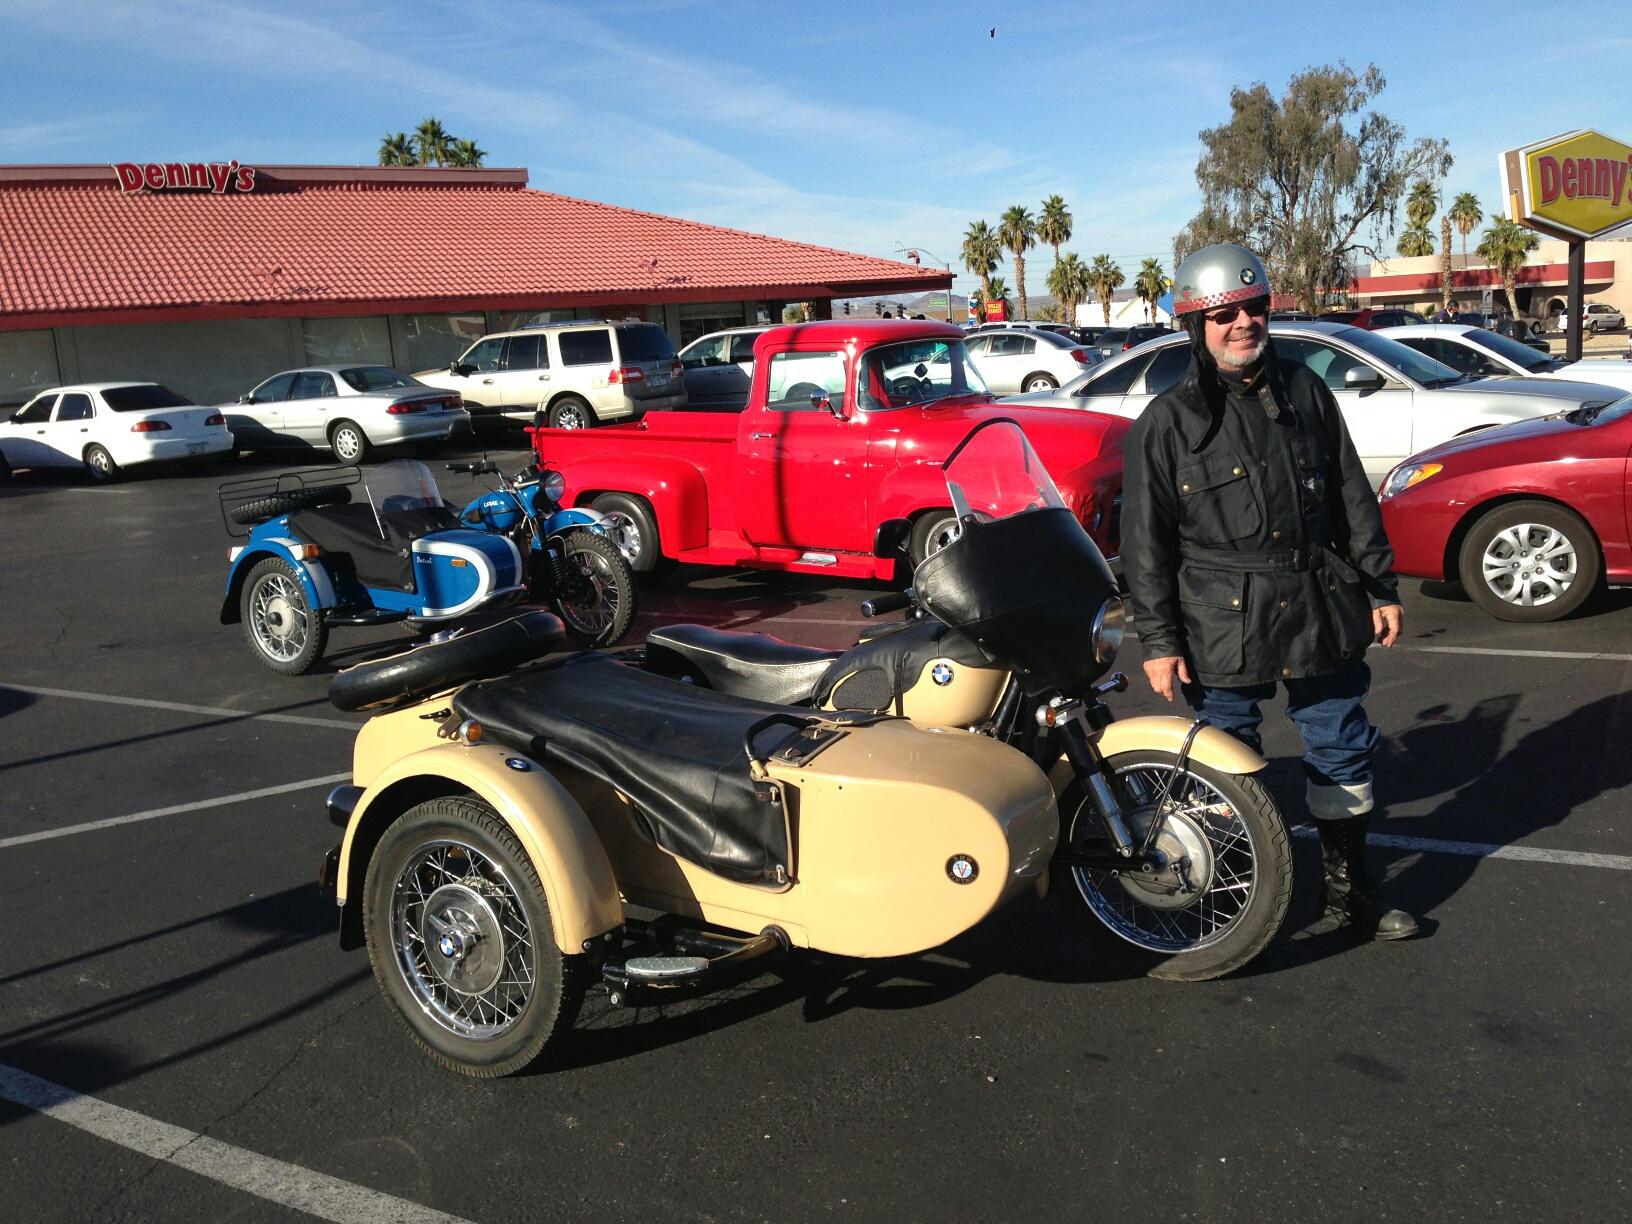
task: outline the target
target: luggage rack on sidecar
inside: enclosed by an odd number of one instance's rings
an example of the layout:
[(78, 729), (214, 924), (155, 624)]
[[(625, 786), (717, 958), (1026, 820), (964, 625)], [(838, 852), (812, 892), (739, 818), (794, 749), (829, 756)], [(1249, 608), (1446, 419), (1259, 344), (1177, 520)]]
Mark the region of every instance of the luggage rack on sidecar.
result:
[(219, 484), (217, 491), (222, 520), (229, 536), (244, 539), (256, 524), (296, 511), (349, 503), (352, 499), (351, 486), (361, 482), (361, 468), (347, 465), (331, 466), (240, 478)]

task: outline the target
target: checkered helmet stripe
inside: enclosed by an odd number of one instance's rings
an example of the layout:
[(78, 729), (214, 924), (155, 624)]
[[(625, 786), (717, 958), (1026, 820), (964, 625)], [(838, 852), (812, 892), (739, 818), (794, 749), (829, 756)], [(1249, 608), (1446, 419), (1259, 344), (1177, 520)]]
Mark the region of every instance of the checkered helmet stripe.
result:
[(1182, 297), (1174, 302), (1174, 314), (1180, 315), (1233, 303), (1269, 296), (1270, 290), (1267, 284), (1258, 283), (1214, 294)]

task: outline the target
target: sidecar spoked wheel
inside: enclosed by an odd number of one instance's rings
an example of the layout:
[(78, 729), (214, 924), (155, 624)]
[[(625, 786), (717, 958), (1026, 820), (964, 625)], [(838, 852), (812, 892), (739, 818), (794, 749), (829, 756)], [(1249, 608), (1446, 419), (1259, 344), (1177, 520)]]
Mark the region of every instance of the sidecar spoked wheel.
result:
[(260, 661), (271, 670), (288, 675), (303, 675), (320, 659), (326, 646), (327, 626), (320, 611), (313, 608), (292, 566), (279, 558), (268, 558), (253, 566), (242, 587), (240, 613), (245, 635)]
[(630, 565), (612, 539), (585, 531), (575, 531), (564, 538), (564, 589), (556, 599), (559, 614), (573, 640), (583, 647), (606, 647), (614, 644), (626, 634), (635, 617), (637, 596), (635, 580)]
[[(1097, 950), (1148, 976), (1177, 980), (1205, 980), (1233, 972), (1257, 956), (1279, 930), (1291, 896), (1292, 865), (1289, 835), (1270, 795), (1253, 776), (1223, 774), (1193, 761), (1174, 779), (1176, 756), (1160, 752), (1127, 752), (1108, 759), (1107, 765), (1120, 782), (1130, 831), (1140, 843), (1149, 829), (1162, 788), (1173, 779), (1156, 844), (1173, 863), (1186, 862), (1189, 890), (1180, 887), (1175, 876), (1128, 871), (1114, 872), (1055, 864), (1052, 889)], [(1061, 796), (1062, 840), (1066, 845), (1103, 837), (1098, 818), (1079, 783), (1073, 783)]]
[(585, 978), (584, 956), (565, 956), (555, 944), (548, 904), (535, 868), (514, 836), (489, 805), (469, 798), (450, 796), (425, 801), (405, 812), (384, 834), (366, 872), (364, 907), (365, 934), (376, 981), (417, 1043), (440, 1064), (470, 1077), (493, 1078), (517, 1072), (536, 1059), (557, 1032), (570, 1028), (582, 1000)]

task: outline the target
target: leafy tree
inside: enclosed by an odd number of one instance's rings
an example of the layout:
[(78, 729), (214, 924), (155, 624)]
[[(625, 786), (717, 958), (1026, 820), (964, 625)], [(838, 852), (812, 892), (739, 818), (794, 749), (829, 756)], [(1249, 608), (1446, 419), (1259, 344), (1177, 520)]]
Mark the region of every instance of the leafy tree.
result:
[(1109, 324), (1113, 293), (1125, 283), (1125, 277), (1119, 266), (1106, 253), (1095, 256), (1088, 270), (1088, 282), (1091, 292), (1095, 294), (1102, 308), (1105, 323)]
[(1047, 288), (1060, 304), (1062, 321), (1071, 324), (1075, 324), (1077, 304), (1087, 298), (1091, 291), (1088, 275), (1089, 269), (1074, 252), (1067, 252), (1051, 269), (1047, 278)]
[(961, 259), (967, 269), (980, 280), (982, 302), (991, 296), (991, 278), (1001, 259), (1002, 247), (997, 235), (983, 219), (970, 224), (964, 236), (961, 251)]
[(449, 158), (447, 164), (451, 166), (473, 168), (481, 166), (486, 155), (485, 151), (480, 149), (474, 140), (460, 139), (452, 141)]
[(1539, 238), (1535, 232), (1502, 216), (1495, 216), (1486, 231), (1475, 252), (1500, 274), (1510, 310), (1514, 318), (1519, 316), (1516, 298), (1516, 274), (1524, 265), (1528, 255), (1539, 247)]
[(436, 117), (428, 117), (419, 124), (414, 133), (414, 141), (419, 164), (425, 166), (448, 165), (454, 139)]
[(1158, 300), (1171, 286), (1171, 280), (1166, 274), (1159, 261), (1154, 258), (1144, 258), (1135, 280), (1135, 291), (1141, 300), (1147, 304), (1147, 320), (1154, 324), (1154, 314)]
[(1468, 236), (1484, 219), (1476, 194), (1472, 192), (1463, 192), (1456, 197), (1448, 214), (1457, 227), (1462, 239), (1464, 266), (1467, 262), (1466, 240)]
[(1037, 232), (1036, 222), (1025, 206), (1015, 205), (1006, 210), (1002, 216), (998, 232), (1001, 243), (1013, 255), (1018, 289), (1021, 317), (1029, 317), (1024, 271), (1024, 253), (1035, 245)]
[(1055, 268), (1060, 264), (1060, 247), (1071, 239), (1072, 234), (1073, 218), (1062, 197), (1055, 193), (1043, 201), (1036, 229), (1037, 239), (1053, 248)]
[(784, 324), (795, 324), (803, 321), (803, 311), (800, 303), (790, 303), (783, 308), (781, 317)]
[(1230, 121), (1199, 133), (1204, 148), (1196, 172), (1203, 199), (1201, 209), (1174, 241), (1179, 258), (1212, 241), (1237, 241), (1262, 256), (1278, 289), (1295, 294), (1305, 309), (1314, 310), (1319, 297), (1347, 285), (1355, 256), (1377, 257), (1376, 245), (1396, 227), (1399, 204), (1408, 184), (1419, 179), (1438, 180), (1452, 160), (1444, 140), (1424, 138), (1408, 143), (1403, 127), (1368, 107), (1385, 86), (1383, 75), (1373, 64), (1360, 74), (1341, 63), (1309, 69), (1292, 77), (1284, 95), (1277, 99), (1262, 82), (1232, 91)]
[(417, 166), (417, 156), (412, 138), (405, 132), (400, 131), (394, 134), (388, 133), (382, 138), (379, 151), (379, 164), (383, 166)]
[(985, 292), (982, 297), (982, 318), (984, 318), (984, 303), (1000, 301), (1004, 304), (1006, 317), (1014, 318), (1012, 298), (1002, 277), (992, 277)]

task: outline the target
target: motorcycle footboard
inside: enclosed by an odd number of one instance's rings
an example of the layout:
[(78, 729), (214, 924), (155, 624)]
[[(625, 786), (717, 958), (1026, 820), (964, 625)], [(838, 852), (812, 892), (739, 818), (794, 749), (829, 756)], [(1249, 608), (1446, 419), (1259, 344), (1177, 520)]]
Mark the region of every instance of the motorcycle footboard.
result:
[(715, 990), (754, 977), (765, 963), (789, 952), (792, 943), (781, 929), (771, 925), (755, 937), (737, 937), (681, 928), (668, 929), (665, 940), (670, 950), (661, 954), (632, 957), (619, 962), (609, 960), (601, 966), (602, 979), (608, 984), (610, 1002), (619, 1007), (675, 1000)]

